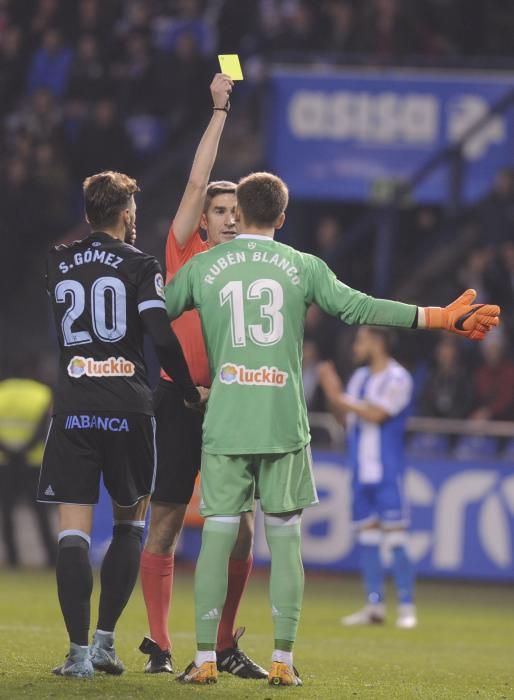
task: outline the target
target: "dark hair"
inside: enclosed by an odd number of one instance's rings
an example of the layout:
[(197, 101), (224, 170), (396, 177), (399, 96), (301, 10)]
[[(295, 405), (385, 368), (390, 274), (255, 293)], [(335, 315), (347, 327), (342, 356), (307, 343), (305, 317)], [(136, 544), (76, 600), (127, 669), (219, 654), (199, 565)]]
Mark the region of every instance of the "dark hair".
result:
[(273, 225), (287, 207), (289, 195), (287, 186), (278, 176), (265, 172), (259, 172), (248, 175), (240, 180), (236, 190), (237, 200), (246, 224), (264, 228)]
[(367, 331), (380, 338), (382, 341), (384, 349), (387, 354), (391, 354), (394, 348), (396, 340), (395, 334), (393, 330), (387, 327), (373, 326), (366, 326)]
[(136, 181), (125, 174), (112, 171), (105, 171), (84, 179), (83, 188), (86, 215), (91, 227), (97, 230), (110, 227), (116, 224), (120, 213), (129, 206), (130, 199), (139, 189)]
[(235, 194), (237, 186), (234, 182), (228, 181), (214, 181), (208, 184), (205, 198), (204, 207), (204, 212), (207, 211), (213, 199), (217, 196), (223, 194)]

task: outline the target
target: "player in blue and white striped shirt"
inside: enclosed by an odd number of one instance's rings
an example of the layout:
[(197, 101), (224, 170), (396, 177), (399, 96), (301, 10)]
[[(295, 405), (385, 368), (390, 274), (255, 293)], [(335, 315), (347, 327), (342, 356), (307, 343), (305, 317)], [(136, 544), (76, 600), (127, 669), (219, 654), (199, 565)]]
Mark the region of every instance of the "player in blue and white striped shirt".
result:
[(388, 328), (364, 327), (357, 332), (353, 348), (354, 358), (362, 366), (352, 374), (345, 393), (338, 376), (330, 362), (320, 365), (320, 383), (324, 390), (331, 409), (338, 420), (346, 420), (350, 458), (353, 470), (352, 493), (352, 519), (358, 533), (361, 568), (366, 588), (367, 604), (362, 610), (341, 620), (345, 625), (361, 625), (384, 622), (385, 617), (384, 594), (384, 571), (380, 551), (381, 543), (392, 550), (392, 568), (398, 596), (397, 627), (411, 628), (417, 625), (416, 611), (413, 598), (414, 578), (413, 568), (406, 548), (407, 540), (408, 513), (404, 495), (404, 440), (406, 423), (412, 398), (413, 386), (411, 375), (391, 355), (391, 336)]

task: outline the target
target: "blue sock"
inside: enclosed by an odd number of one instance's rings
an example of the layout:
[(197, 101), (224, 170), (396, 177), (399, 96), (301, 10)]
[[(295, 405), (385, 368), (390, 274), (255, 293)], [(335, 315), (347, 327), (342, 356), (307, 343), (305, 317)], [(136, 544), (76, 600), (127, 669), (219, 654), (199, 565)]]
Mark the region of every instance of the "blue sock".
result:
[(407, 534), (404, 532), (394, 532), (387, 535), (388, 541), (392, 548), (393, 560), (392, 565), (392, 569), (396, 587), (398, 604), (409, 604), (413, 603), (414, 597), (414, 568), (409, 556), (406, 548)]
[(382, 536), (381, 531), (377, 529), (370, 529), (362, 531), (359, 535), (360, 553), (360, 564), (365, 586), (367, 601), (370, 604), (375, 604), (383, 602), (384, 596), (384, 572), (380, 552), (380, 544)]

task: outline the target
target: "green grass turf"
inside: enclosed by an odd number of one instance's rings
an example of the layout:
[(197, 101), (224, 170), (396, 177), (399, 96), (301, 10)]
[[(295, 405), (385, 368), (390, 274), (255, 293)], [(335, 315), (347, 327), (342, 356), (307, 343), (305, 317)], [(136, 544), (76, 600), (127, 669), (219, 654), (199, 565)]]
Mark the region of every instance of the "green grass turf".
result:
[[(50, 573), (25, 571), (20, 573), (0, 572), (0, 698), (148, 698), (152, 700), (198, 696), (213, 698), (275, 698), (277, 694), (294, 694), (303, 698), (338, 699), (425, 698), (430, 700), (461, 699), (514, 699), (514, 587), (484, 586), (460, 584), (420, 583), (418, 589), (419, 628), (409, 631), (395, 630), (392, 605), (388, 624), (382, 627), (346, 629), (339, 625), (340, 614), (350, 613), (361, 604), (360, 582), (355, 578), (308, 576), (302, 622), (295, 652), (295, 663), (301, 672), (305, 687), (298, 689), (270, 689), (265, 682), (240, 680), (223, 674), (216, 686), (202, 688), (179, 685), (170, 675), (147, 676), (141, 672), (145, 658), (136, 650), (147, 628), (141, 592), (137, 589), (119, 624), (117, 650), (129, 670), (121, 677), (115, 678), (98, 674), (93, 681), (75, 681), (52, 676), (48, 671), (63, 659), (67, 644), (56, 597), (54, 576)], [(238, 620), (248, 628), (241, 647), (264, 666), (269, 665), (272, 631), (267, 595), (267, 578), (261, 574), (254, 574)], [(190, 572), (177, 574), (171, 622), (175, 643), (174, 654), (177, 668), (181, 670), (192, 659), (194, 651), (192, 581)]]

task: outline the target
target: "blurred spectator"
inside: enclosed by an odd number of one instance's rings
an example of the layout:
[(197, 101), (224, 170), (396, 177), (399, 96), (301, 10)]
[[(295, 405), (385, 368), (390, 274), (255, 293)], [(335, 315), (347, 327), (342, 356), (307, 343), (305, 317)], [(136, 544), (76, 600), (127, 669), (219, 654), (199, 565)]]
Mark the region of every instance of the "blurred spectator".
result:
[(62, 127), (62, 111), (51, 92), (45, 88), (39, 88), (30, 98), (26, 98), (18, 111), (11, 113), (6, 122), (9, 130), (16, 135), (20, 130), (25, 132), (29, 135), (33, 142), (46, 141), (60, 142), (63, 136)]
[(205, 95), (201, 91), (190, 89), (194, 85), (208, 85), (210, 78), (210, 67), (200, 52), (195, 35), (190, 33), (182, 33), (177, 39), (174, 50), (170, 57), (165, 75), (170, 77), (167, 89), (161, 92), (160, 97), (169, 114), (172, 128), (174, 132), (187, 126), (197, 126), (204, 116), (203, 108), (210, 105), (205, 99)]
[(273, 39), (271, 45), (272, 49), (279, 52), (306, 52), (321, 49), (322, 46), (319, 33), (319, 27), (315, 10), (306, 2), (299, 2), (295, 5), (291, 5), (289, 10), (283, 18), (282, 29)]
[(320, 360), (319, 352), (316, 343), (312, 340), (308, 339), (304, 341), (303, 349), (302, 374), (305, 398), (308, 410), (313, 411), (319, 411), (324, 410), (325, 406), (324, 396), (319, 383), (318, 367)]
[(325, 261), (338, 278), (348, 285), (364, 289), (367, 281), (366, 274), (370, 261), (368, 257), (350, 254), (345, 250), (343, 238), (344, 234), (339, 220), (333, 216), (322, 216), (319, 220), (315, 232), (316, 255)]
[(470, 412), (473, 400), (469, 369), (464, 361), (461, 344), (458, 340), (446, 335), (441, 337), (435, 349), (435, 362), (423, 387), (419, 401), (418, 414), (434, 417), (459, 419), (466, 417)]
[(492, 190), (479, 207), (479, 217), (482, 229), (482, 236), (483, 244), (489, 246), (499, 245), (512, 238), (514, 227), (514, 171), (506, 169), (502, 169), (497, 173)]
[(154, 20), (156, 4), (153, 0), (129, 0), (123, 3), (122, 10), (123, 14), (116, 24), (116, 31), (119, 36), (123, 37), (130, 33), (143, 33), (150, 34)]
[(20, 28), (16, 26), (7, 26), (0, 34), (0, 103), (2, 111), (6, 112), (13, 108), (15, 100), (22, 92), (27, 61), (24, 49), (22, 36)]
[(43, 36), (41, 47), (33, 55), (28, 75), (27, 88), (28, 93), (31, 94), (40, 88), (47, 88), (53, 95), (61, 97), (66, 89), (73, 56), (72, 50), (64, 46), (61, 34), (56, 28), (49, 28)]
[(34, 140), (32, 136), (25, 127), (22, 126), (13, 133), (8, 135), (6, 141), (6, 151), (5, 156), (8, 157), (14, 156), (26, 162), (29, 162), (32, 155), (34, 144)]
[(30, 30), (29, 34), (32, 47), (39, 46), (43, 36), (48, 30), (57, 26), (59, 21), (59, 0), (38, 0), (34, 11), (30, 16)]
[[(20, 260), (23, 256), (9, 257), (7, 253), (11, 244), (18, 247), (20, 251), (28, 248), (27, 257), (31, 254), (30, 245), (37, 240), (39, 230), (46, 228), (46, 215), (44, 195), (40, 187), (35, 183), (28, 163), (18, 157), (12, 157), (7, 163), (2, 175), (1, 186), (2, 196), (0, 200), (0, 216), (3, 224), (9, 232), (8, 240), (2, 241), (3, 247), (1, 256), (6, 255), (9, 260)], [(19, 269), (10, 267), (13, 274), (19, 274)]]
[(323, 51), (350, 52), (355, 51), (356, 47), (355, 26), (355, 12), (352, 3), (348, 0), (329, 0), (324, 4), (325, 23), (326, 21), (325, 34), (323, 45)]
[(331, 216), (324, 216), (319, 221), (315, 232), (316, 248), (317, 255), (325, 262), (340, 279), (347, 281), (345, 277), (342, 257), (341, 244), (342, 234), (340, 225), (337, 219)]
[(493, 261), (487, 273), (486, 279), (491, 298), (496, 303), (500, 305), (502, 309), (502, 321), (512, 335), (514, 332), (514, 241), (511, 240), (505, 243), (498, 249)]
[(10, 0), (0, 0), (0, 36), (5, 30), (8, 26), (10, 21)]
[(71, 67), (66, 98), (80, 102), (84, 113), (88, 104), (108, 95), (112, 88), (112, 84), (107, 73), (107, 68), (100, 54), (98, 42), (93, 34), (86, 34), (81, 36), (78, 42), (75, 56)]
[(184, 35), (191, 36), (201, 55), (208, 56), (214, 52), (214, 38), (207, 22), (205, 14), (199, 0), (175, 0), (174, 6), (176, 15), (172, 18), (161, 16), (157, 21), (158, 28), (156, 42), (160, 49), (166, 51), (174, 51)]
[(421, 206), (414, 211), (414, 220), (412, 224), (408, 226), (404, 232), (404, 236), (399, 247), (401, 251), (406, 247), (411, 252), (411, 259), (424, 250), (429, 250), (433, 248), (435, 237), (439, 229), (440, 221), (435, 208), (426, 206)]
[(131, 172), (134, 161), (132, 145), (127, 135), (123, 121), (118, 116), (115, 102), (111, 99), (102, 99), (96, 103), (92, 118), (83, 125), (78, 135), (74, 156), (75, 171), (77, 178), (80, 182), (87, 176), (103, 170), (115, 170), (125, 172)]
[[(148, 36), (140, 32), (132, 32), (125, 38), (124, 57), (113, 67), (113, 75), (116, 81), (116, 89), (119, 100), (120, 108), (126, 113), (141, 113), (145, 114), (154, 113), (159, 101), (162, 76), (159, 71), (159, 67), (152, 52)], [(169, 75), (166, 76), (169, 82)]]
[(117, 10), (120, 4), (116, 2), (101, 2), (101, 0), (79, 0), (77, 15), (73, 24), (70, 28), (70, 31), (75, 34), (75, 38), (79, 37), (85, 34), (90, 34), (95, 37), (100, 47), (101, 52), (105, 48), (109, 47), (114, 51), (112, 32), (114, 21), (117, 15)]
[[(41, 262), (51, 236), (51, 231), (44, 190), (37, 184), (27, 163), (18, 157), (13, 157), (8, 160), (0, 181), (0, 189), (2, 193), (0, 200), (0, 235), (2, 242), (2, 259), (9, 262), (2, 266), (1, 282), (2, 292), (2, 309), (7, 329), (1, 338), (4, 344), (6, 335), (20, 342), (20, 325), (25, 334), (32, 332), (32, 342), (38, 337), (37, 332), (41, 320), (38, 316), (45, 301), (43, 293), (44, 286)], [(20, 352), (17, 344), (15, 353)], [(38, 288), (34, 295), (34, 287)]]
[(503, 332), (499, 329), (490, 333), (480, 345), (482, 361), (475, 371), (474, 377), (475, 400), (471, 418), (486, 420), (514, 420), (514, 363), (508, 355), (508, 347)]
[(458, 274), (458, 279), (463, 290), (467, 288), (474, 288), (477, 292), (477, 299), (482, 303), (486, 303), (491, 300), (486, 278), (487, 271), (492, 259), (492, 251), (488, 248), (478, 248), (472, 250), (469, 254), (465, 264)]
[(39, 186), (44, 197), (48, 224), (56, 235), (72, 224), (70, 206), (72, 190), (70, 172), (54, 146), (51, 142), (42, 142), (37, 145), (34, 150), (33, 172), (35, 184)]
[(312, 304), (307, 310), (305, 322), (305, 336), (307, 340), (315, 340), (318, 351), (322, 359), (333, 359), (336, 350), (334, 340), (343, 327), (341, 321), (323, 312), (316, 304)]
[(410, 11), (411, 4), (400, 0), (371, 0), (367, 5), (360, 30), (362, 48), (379, 60), (389, 60), (407, 55), (413, 52), (416, 42), (416, 38), (413, 24), (411, 20)]
[(46, 385), (31, 379), (14, 377), (0, 382), (0, 503), (2, 511), (2, 531), (9, 564), (13, 566), (19, 565), (19, 556), (15, 533), (14, 511), (19, 501), (23, 499), (30, 505), (36, 516), (41, 536), (46, 552), (48, 566), (54, 566), (56, 557), (55, 539), (50, 526), (48, 509), (34, 501), (45, 439), (49, 426), (52, 397), (50, 389)]

